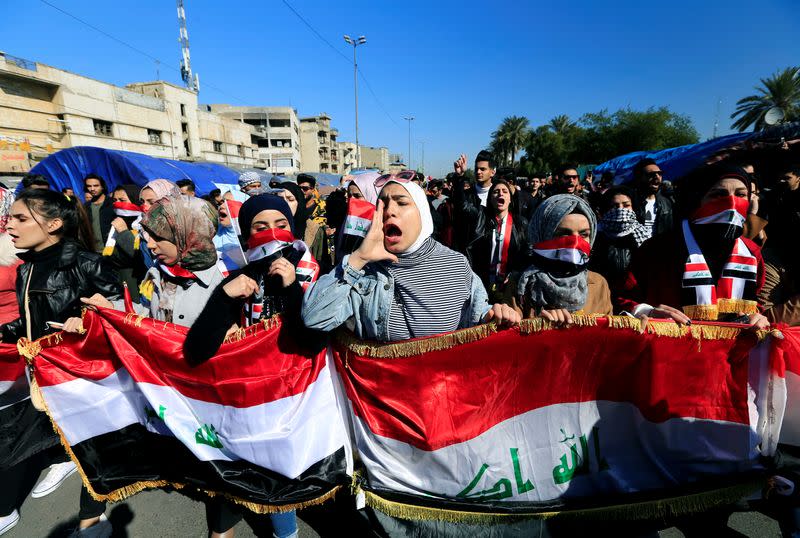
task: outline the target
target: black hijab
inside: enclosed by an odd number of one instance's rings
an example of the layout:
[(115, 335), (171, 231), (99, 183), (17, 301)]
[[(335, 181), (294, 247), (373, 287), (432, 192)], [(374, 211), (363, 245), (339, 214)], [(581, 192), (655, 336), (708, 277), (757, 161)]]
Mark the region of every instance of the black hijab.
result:
[(306, 201), (303, 192), (297, 184), (290, 182), (284, 182), (279, 185), (279, 188), (289, 190), (295, 197), (298, 203), (297, 209), (294, 214), (294, 229), (293, 231), (296, 239), (304, 240), (307, 225), (308, 213), (306, 206)]

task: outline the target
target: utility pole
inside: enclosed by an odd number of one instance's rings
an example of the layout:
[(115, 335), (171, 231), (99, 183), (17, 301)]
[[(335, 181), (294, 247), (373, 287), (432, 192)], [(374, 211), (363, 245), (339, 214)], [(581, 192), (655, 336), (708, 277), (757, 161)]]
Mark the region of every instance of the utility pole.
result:
[(716, 139), (718, 130), (719, 123), (719, 119), (721, 103), (721, 98), (718, 98), (717, 106), (716, 109), (714, 126), (713, 131), (712, 139)]
[(416, 118), (412, 116), (408, 116), (403, 118), (404, 120), (408, 121), (408, 159), (407, 168), (412, 170), (411, 161), (411, 122)]
[(419, 170), (424, 176), (425, 168), (425, 142), (424, 140), (420, 140), (421, 148), (421, 159), (420, 170)]
[(358, 131), (358, 95), (357, 86), (358, 74), (356, 50), (358, 45), (362, 45), (366, 43), (366, 39), (363, 35), (354, 40), (348, 35), (344, 35), (345, 42), (353, 46), (354, 81), (355, 111), (355, 133), (356, 155), (356, 168), (360, 168), (360, 149)]

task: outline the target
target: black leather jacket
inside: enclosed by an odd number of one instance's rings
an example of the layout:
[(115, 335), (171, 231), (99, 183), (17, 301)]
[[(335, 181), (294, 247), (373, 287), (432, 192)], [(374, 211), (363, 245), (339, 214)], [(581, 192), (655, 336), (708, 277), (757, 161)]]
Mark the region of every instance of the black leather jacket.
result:
[[(59, 244), (60, 253), (55, 260), (39, 263), (36, 251), (18, 254), (24, 263), (17, 268), (16, 292), (20, 310), (20, 318), (1, 327), (3, 342), (12, 343), (26, 335), (25, 304), (26, 286), (29, 280), (46, 284), (28, 288), (28, 297), (31, 320), (31, 337), (35, 339), (55, 330), (47, 328), (46, 321), (64, 322), (68, 317), (80, 317), (82, 304), (79, 298), (91, 296), (98, 293), (111, 300), (121, 298), (122, 288), (117, 274), (98, 254), (83, 250), (75, 241), (65, 241)], [(48, 271), (47, 275), (42, 278), (32, 278), (38, 269)]]
[[(671, 200), (658, 192), (655, 198), (656, 216), (653, 228), (652, 236), (656, 236), (672, 230), (673, 228), (673, 209)], [(645, 212), (646, 208), (646, 197), (637, 193), (634, 202), (634, 209), (640, 223), (644, 223)]]

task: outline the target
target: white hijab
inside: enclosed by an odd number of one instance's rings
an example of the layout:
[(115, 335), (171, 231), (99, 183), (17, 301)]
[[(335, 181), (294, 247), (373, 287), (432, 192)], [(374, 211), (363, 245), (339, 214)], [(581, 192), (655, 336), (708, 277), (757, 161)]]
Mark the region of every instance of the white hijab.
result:
[(411, 246), (400, 254), (410, 254), (418, 250), (422, 245), (433, 233), (433, 222), (427, 197), (423, 189), (413, 182), (402, 182), (390, 180), (382, 187), (381, 192), (388, 185), (392, 183), (396, 183), (404, 188), (409, 194), (417, 207), (421, 221), (421, 229), (420, 233)]

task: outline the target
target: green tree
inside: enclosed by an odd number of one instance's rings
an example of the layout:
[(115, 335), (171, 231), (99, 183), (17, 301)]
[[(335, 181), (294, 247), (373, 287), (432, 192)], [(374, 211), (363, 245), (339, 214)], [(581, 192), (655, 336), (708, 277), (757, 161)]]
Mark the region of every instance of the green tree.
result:
[(526, 117), (518, 116), (511, 116), (503, 119), (497, 130), (492, 133), (492, 141), (490, 146), (496, 158), (502, 164), (508, 164), (513, 165), (515, 161), (517, 152), (523, 148), (528, 137), (529, 131), (529, 121)]
[(779, 107), (784, 113), (785, 121), (795, 121), (800, 120), (800, 67), (790, 67), (774, 74), (769, 78), (761, 79), (761, 86), (756, 86), (757, 94), (744, 97), (738, 101), (736, 111), (731, 115), (731, 119), (738, 118), (731, 126), (743, 133), (752, 125), (754, 132), (766, 128), (765, 115), (770, 108)]
[(533, 130), (525, 146), (524, 164), (521, 160), (520, 171), (524, 173), (552, 171), (561, 164), (569, 162), (580, 164), (600, 163), (620, 155), (636, 151), (652, 151), (699, 142), (699, 135), (688, 117), (672, 112), (666, 106), (639, 111), (623, 108), (611, 114), (608, 110), (584, 114), (575, 124), (565, 115), (557, 116), (548, 123)]
[(555, 117), (549, 122), (548, 127), (557, 134), (564, 134), (569, 130), (574, 127), (574, 124), (567, 115), (560, 115)]

